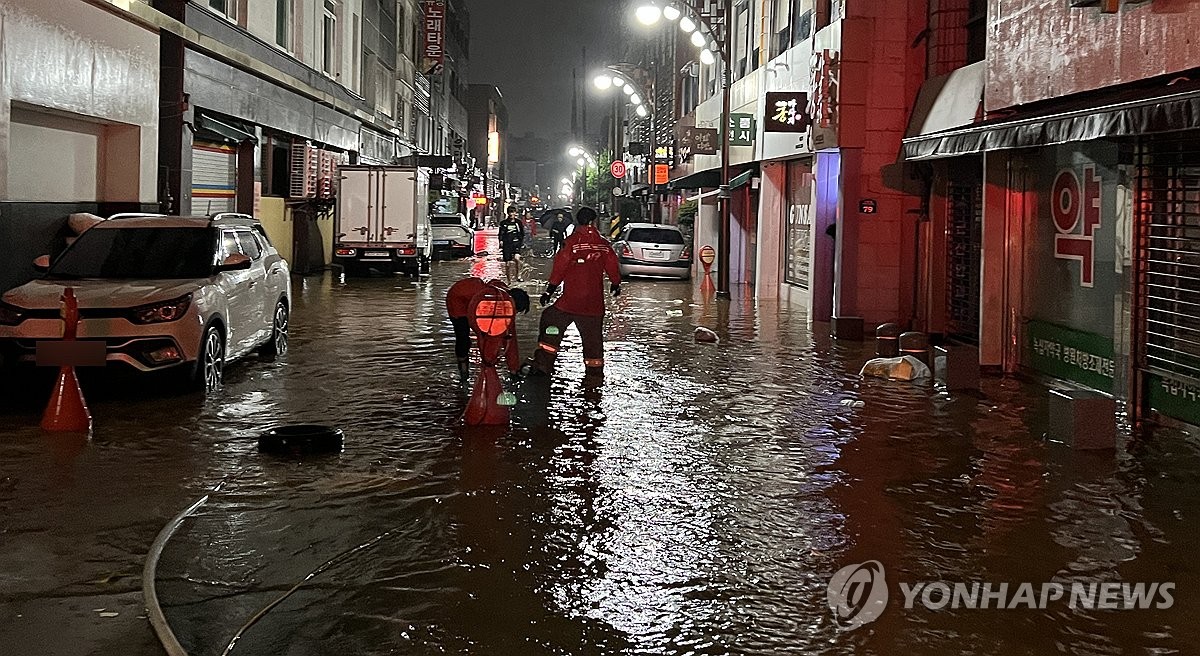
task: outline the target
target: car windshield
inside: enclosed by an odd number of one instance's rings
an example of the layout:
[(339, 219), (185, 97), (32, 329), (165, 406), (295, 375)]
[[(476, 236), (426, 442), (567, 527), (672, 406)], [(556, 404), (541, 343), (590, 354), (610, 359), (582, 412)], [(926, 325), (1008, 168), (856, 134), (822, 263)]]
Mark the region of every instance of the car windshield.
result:
[(440, 240), (466, 240), (467, 232), (464, 228), (456, 226), (433, 226), (433, 234), (434, 238)]
[(215, 242), (213, 230), (203, 227), (171, 227), (167, 228), (95, 228), (85, 231), (54, 263), (46, 277), (63, 279), (90, 278), (132, 279), (181, 279), (209, 277), (214, 264)]
[(684, 241), (681, 233), (677, 231), (663, 228), (635, 228), (630, 230), (629, 236), (626, 241), (630, 242), (660, 244), (679, 245), (683, 245)]

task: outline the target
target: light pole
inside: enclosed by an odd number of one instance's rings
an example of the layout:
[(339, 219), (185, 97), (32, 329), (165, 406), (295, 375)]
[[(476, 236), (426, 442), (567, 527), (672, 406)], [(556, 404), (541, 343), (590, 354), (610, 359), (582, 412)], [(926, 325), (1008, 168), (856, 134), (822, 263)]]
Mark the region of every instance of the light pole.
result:
[(596, 161), (593, 155), (587, 150), (577, 145), (572, 145), (567, 150), (568, 156), (576, 159), (577, 169), (575, 175), (578, 176), (582, 173), (582, 184), (572, 186), (580, 191), (574, 196), (573, 210), (579, 210), (580, 201), (586, 202), (586, 198), (581, 199), (581, 197), (586, 191), (586, 169), (588, 165), (596, 166)]
[(718, 251), (718, 266), (717, 297), (730, 298), (730, 279), (729, 274), (731, 217), (730, 166), (729, 162), (730, 122), (731, 58), (729, 44), (729, 23), (732, 19), (733, 0), (718, 0), (725, 29), (717, 29), (710, 17), (696, 11), (689, 0), (667, 0), (661, 3), (655, 0), (648, 0), (636, 9), (636, 18), (643, 24), (649, 26), (657, 24), (660, 19), (678, 23), (681, 30), (690, 35), (690, 42), (699, 49), (699, 59), (702, 64), (711, 65), (715, 63), (714, 51), (719, 54), (721, 63), (722, 110), (721, 115), (721, 183), (718, 193), (720, 224)]
[[(661, 223), (655, 172), (657, 145), (657, 116), (656, 107), (657, 91), (656, 74), (640, 67), (627, 64), (607, 65), (605, 72), (598, 74), (594, 79), (594, 85), (603, 91), (613, 87), (619, 88), (626, 95), (629, 105), (633, 106), (638, 117), (650, 119), (649, 157), (650, 215), (651, 223)], [(649, 89), (647, 94), (647, 89), (645, 80), (648, 80)], [(649, 99), (649, 104), (643, 101)]]

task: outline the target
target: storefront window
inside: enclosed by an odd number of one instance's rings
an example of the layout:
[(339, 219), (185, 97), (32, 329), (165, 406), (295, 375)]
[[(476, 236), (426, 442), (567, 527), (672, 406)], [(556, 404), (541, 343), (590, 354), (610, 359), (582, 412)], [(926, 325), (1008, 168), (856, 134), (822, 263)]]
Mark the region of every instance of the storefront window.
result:
[(1116, 317), (1119, 298), (1129, 279), (1122, 259), (1117, 256), (1118, 244), (1127, 245), (1128, 236), (1117, 239), (1117, 232), (1129, 230), (1124, 217), (1128, 172), (1119, 166), (1118, 146), (1110, 142), (1090, 142), (1082, 144), (1045, 148), (1027, 158), (1024, 181), (1026, 208), (1024, 264), (1025, 365), (1048, 375), (1073, 381), (1105, 392), (1115, 391), (1115, 338), (1127, 323)]
[(813, 214), (813, 177), (810, 161), (794, 161), (787, 164), (787, 180), (785, 245), (785, 265), (784, 278), (786, 283), (805, 289), (809, 288), (811, 257), (811, 230)]

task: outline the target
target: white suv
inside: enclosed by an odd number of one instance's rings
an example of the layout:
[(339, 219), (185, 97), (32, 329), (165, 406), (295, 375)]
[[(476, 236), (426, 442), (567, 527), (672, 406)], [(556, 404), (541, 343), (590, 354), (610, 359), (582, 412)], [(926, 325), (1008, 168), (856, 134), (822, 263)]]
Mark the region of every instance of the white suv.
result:
[(222, 213), (211, 218), (140, 215), (117, 215), (86, 230), (51, 263), (44, 255), (34, 265), (46, 272), (43, 277), (4, 293), (0, 300), (0, 345), (6, 362), (35, 362), (38, 343), (62, 339), (61, 299), (66, 288), (73, 288), (80, 310), (78, 340), (106, 343), (105, 360), (111, 366), (115, 362), (145, 372), (171, 369), (197, 388), (208, 394), (221, 385), (225, 363), (257, 350), (270, 357), (287, 351), (291, 287), (289, 267), (269, 241), (261, 225), (252, 216)]

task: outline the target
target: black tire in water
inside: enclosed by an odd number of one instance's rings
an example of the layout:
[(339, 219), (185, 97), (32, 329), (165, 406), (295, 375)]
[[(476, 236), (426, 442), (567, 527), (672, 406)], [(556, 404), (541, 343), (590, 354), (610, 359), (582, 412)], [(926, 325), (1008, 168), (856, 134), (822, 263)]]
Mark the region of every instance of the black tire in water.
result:
[(342, 430), (329, 426), (310, 424), (295, 425), (275, 427), (261, 434), (258, 439), (258, 447), (261, 452), (283, 455), (322, 454), (342, 452), (344, 442), (344, 434)]

